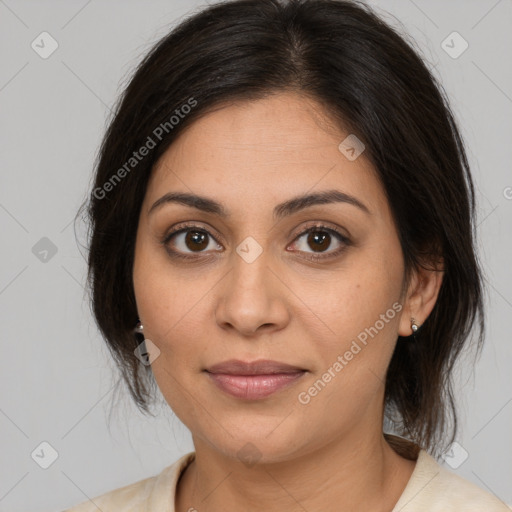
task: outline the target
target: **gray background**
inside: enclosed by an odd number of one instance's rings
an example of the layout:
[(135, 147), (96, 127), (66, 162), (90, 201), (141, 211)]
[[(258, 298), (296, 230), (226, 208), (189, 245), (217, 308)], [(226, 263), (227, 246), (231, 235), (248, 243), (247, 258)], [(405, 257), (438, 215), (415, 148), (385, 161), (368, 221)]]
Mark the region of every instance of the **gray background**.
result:
[[(112, 393), (117, 379), (109, 354), (97, 332), (84, 295), (85, 261), (76, 241), (72, 220), (90, 185), (92, 167), (110, 108), (140, 57), (183, 16), (205, 3), (190, 1), (32, 1), (0, 0), (0, 108), (1, 171), (0, 216), (3, 249), (0, 270), (0, 297), (2, 338), (0, 420), (0, 511), (57, 511), (112, 489), (155, 474), (193, 448), (188, 431), (163, 402), (156, 420), (139, 414), (125, 394)], [(512, 315), (512, 174), (509, 167), (512, 160), (512, 72), (508, 55), (512, 46), (512, 4), (510, 0), (450, 1), (396, 0), (379, 3), (386, 20), (410, 34), (446, 89), (465, 138), (477, 187), (479, 206), (479, 246), (489, 290), (487, 344), (475, 369), (468, 358), (460, 367), (458, 400), (462, 430), (458, 442), (470, 457), (453, 470), (512, 505), (512, 406), (510, 322)], [(468, 42), (469, 48), (456, 59), (448, 55), (440, 44), (455, 30)], [(45, 30), (58, 42), (58, 49), (45, 60), (30, 45)], [(49, 460), (50, 450), (39, 444), (46, 440), (59, 455), (48, 469), (42, 469), (30, 455), (35, 449), (41, 463)], [(458, 446), (449, 460), (454, 467), (463, 453)], [(49, 245), (48, 238), (57, 250), (56, 254), (40, 252)], [(461, 48), (460, 41), (448, 39), (453, 52)], [(84, 241), (84, 229), (80, 225), (76, 237)], [(109, 421), (110, 405), (117, 407)]]

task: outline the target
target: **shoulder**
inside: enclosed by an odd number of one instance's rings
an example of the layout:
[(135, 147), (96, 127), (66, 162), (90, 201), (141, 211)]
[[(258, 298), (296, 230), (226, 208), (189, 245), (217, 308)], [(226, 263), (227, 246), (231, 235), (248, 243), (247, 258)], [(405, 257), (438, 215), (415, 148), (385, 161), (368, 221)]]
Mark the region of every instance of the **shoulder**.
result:
[(434, 512), (510, 512), (510, 508), (506, 504), (490, 493), (442, 466), (431, 456), (422, 449), (419, 453), (416, 466), (402, 495), (394, 508), (392, 512), (419, 512), (423, 511)]
[(153, 490), (157, 477), (155, 476), (115, 489), (90, 499), (64, 511), (65, 512), (98, 512), (98, 510), (112, 511), (119, 510), (134, 512), (138, 510), (143, 510), (142, 505), (147, 501)]
[(140, 512), (148, 510), (167, 510), (164, 506), (174, 503), (174, 499), (177, 481), (183, 470), (195, 456), (195, 452), (190, 452), (180, 458), (171, 465), (165, 468), (158, 474), (97, 496), (68, 509), (62, 512), (90, 512), (122, 510), (126, 512)]

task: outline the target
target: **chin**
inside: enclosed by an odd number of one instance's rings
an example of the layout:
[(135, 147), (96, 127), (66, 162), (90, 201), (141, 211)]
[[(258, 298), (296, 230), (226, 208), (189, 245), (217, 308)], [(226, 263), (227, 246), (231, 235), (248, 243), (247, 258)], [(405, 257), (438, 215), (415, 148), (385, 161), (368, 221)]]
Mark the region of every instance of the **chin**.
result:
[[(203, 430), (200, 436), (193, 435), (195, 444), (198, 436), (212, 448), (229, 458), (239, 460), (246, 466), (251, 467), (256, 464), (268, 464), (288, 461), (308, 452), (307, 446), (312, 446), (310, 433), (306, 438), (302, 439), (300, 434), (304, 435), (304, 430), (299, 427), (299, 422), (287, 420), (283, 421), (283, 417), (268, 417), (253, 421), (249, 415), (228, 422), (224, 416), (222, 427), (214, 422), (209, 422), (207, 431)], [(214, 431), (210, 430), (214, 424), (218, 427)]]

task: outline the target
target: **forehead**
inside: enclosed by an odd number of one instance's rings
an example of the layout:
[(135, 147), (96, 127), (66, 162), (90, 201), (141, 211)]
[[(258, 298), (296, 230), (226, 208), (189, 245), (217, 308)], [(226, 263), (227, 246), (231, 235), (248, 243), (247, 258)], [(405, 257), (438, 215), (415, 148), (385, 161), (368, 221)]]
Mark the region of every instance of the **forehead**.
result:
[(349, 194), (359, 196), (373, 210), (387, 210), (387, 203), (375, 170), (363, 153), (356, 160), (350, 161), (337, 147), (350, 134), (334, 124), (322, 107), (312, 100), (292, 93), (281, 93), (259, 100), (236, 103), (207, 114), (194, 122), (174, 141), (155, 167), (148, 185), (145, 203), (152, 203), (166, 192), (177, 190), (215, 197), (220, 202), (242, 208), (250, 198), (251, 205), (281, 202), (292, 196), (329, 189), (337, 189)]

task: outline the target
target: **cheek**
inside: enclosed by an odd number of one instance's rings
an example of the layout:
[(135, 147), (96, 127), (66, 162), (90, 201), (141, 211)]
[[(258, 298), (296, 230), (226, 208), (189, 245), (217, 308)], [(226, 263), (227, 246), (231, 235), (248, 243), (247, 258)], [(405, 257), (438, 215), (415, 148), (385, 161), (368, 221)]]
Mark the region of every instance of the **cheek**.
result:
[(370, 399), (384, 386), (385, 376), (397, 339), (400, 314), (403, 307), (400, 302), (401, 268), (399, 254), (380, 255), (376, 257), (369, 251), (365, 257), (362, 252), (331, 279), (326, 280), (321, 290), (307, 288), (308, 297), (317, 297), (312, 308), (320, 320), (312, 321), (306, 328), (313, 343), (311, 349), (322, 363), (315, 368), (315, 385), (310, 394), (305, 388), (305, 398), (334, 408), (340, 413), (355, 414), (356, 409), (366, 407)]
[(142, 239), (136, 247), (133, 271), (133, 278), (137, 309), (141, 318), (144, 322), (146, 332), (148, 337), (152, 336), (157, 343), (166, 340), (175, 331), (193, 328), (194, 309), (199, 304), (204, 293), (202, 280), (192, 272), (180, 272), (178, 267), (172, 265), (163, 249), (152, 247), (149, 241)]
[[(392, 301), (399, 295), (383, 290), (377, 295), (375, 289), (367, 295), (361, 293), (365, 286), (354, 285), (353, 290), (362, 294), (360, 298), (351, 297), (350, 301), (345, 300), (338, 304), (326, 300), (324, 318), (330, 325), (332, 332), (327, 336), (318, 336), (311, 347), (311, 352), (321, 364), (316, 365), (314, 373), (305, 385), (298, 390), (302, 395), (296, 397), (307, 418), (322, 417), (328, 410), (330, 417), (338, 419), (325, 427), (332, 430), (332, 435), (339, 435), (339, 428), (349, 428), (358, 423), (369, 410), (378, 411), (381, 405), (381, 398), (385, 388), (385, 376), (397, 339), (398, 320), (402, 306), (398, 301)], [(311, 331), (312, 340), (315, 334)]]
[(145, 336), (157, 346), (160, 352), (152, 364), (152, 370), (159, 388), (170, 406), (180, 417), (194, 413), (189, 394), (196, 386), (195, 380), (201, 371), (205, 349), (204, 343), (211, 326), (210, 299), (209, 292), (219, 278), (200, 270), (183, 272), (151, 248), (140, 247), (136, 255), (134, 266), (134, 287), (139, 316), (143, 319)]
[[(322, 334), (336, 346), (356, 337), (377, 324), (377, 330), (387, 333), (397, 327), (399, 306), (392, 307), (400, 299), (401, 271), (399, 258), (381, 256), (377, 258), (360, 252), (352, 258), (340, 269), (320, 281), (308, 279), (308, 276), (303, 277), (303, 286), (296, 290), (297, 295), (304, 297), (304, 301), (316, 316), (316, 322)], [(303, 318), (312, 318), (311, 313)]]
[(204, 340), (204, 332), (200, 333), (200, 326), (204, 325), (205, 303), (204, 291), (197, 286), (188, 285), (175, 273), (167, 273), (165, 268), (152, 265), (149, 259), (141, 258), (134, 268), (134, 284), (138, 310), (141, 318), (143, 319), (145, 336), (159, 348), (159, 356), (151, 363), (152, 371), (158, 386), (167, 403), (178, 417), (187, 424), (193, 422), (197, 414), (197, 405), (192, 398), (195, 382), (200, 369), (201, 340)]

